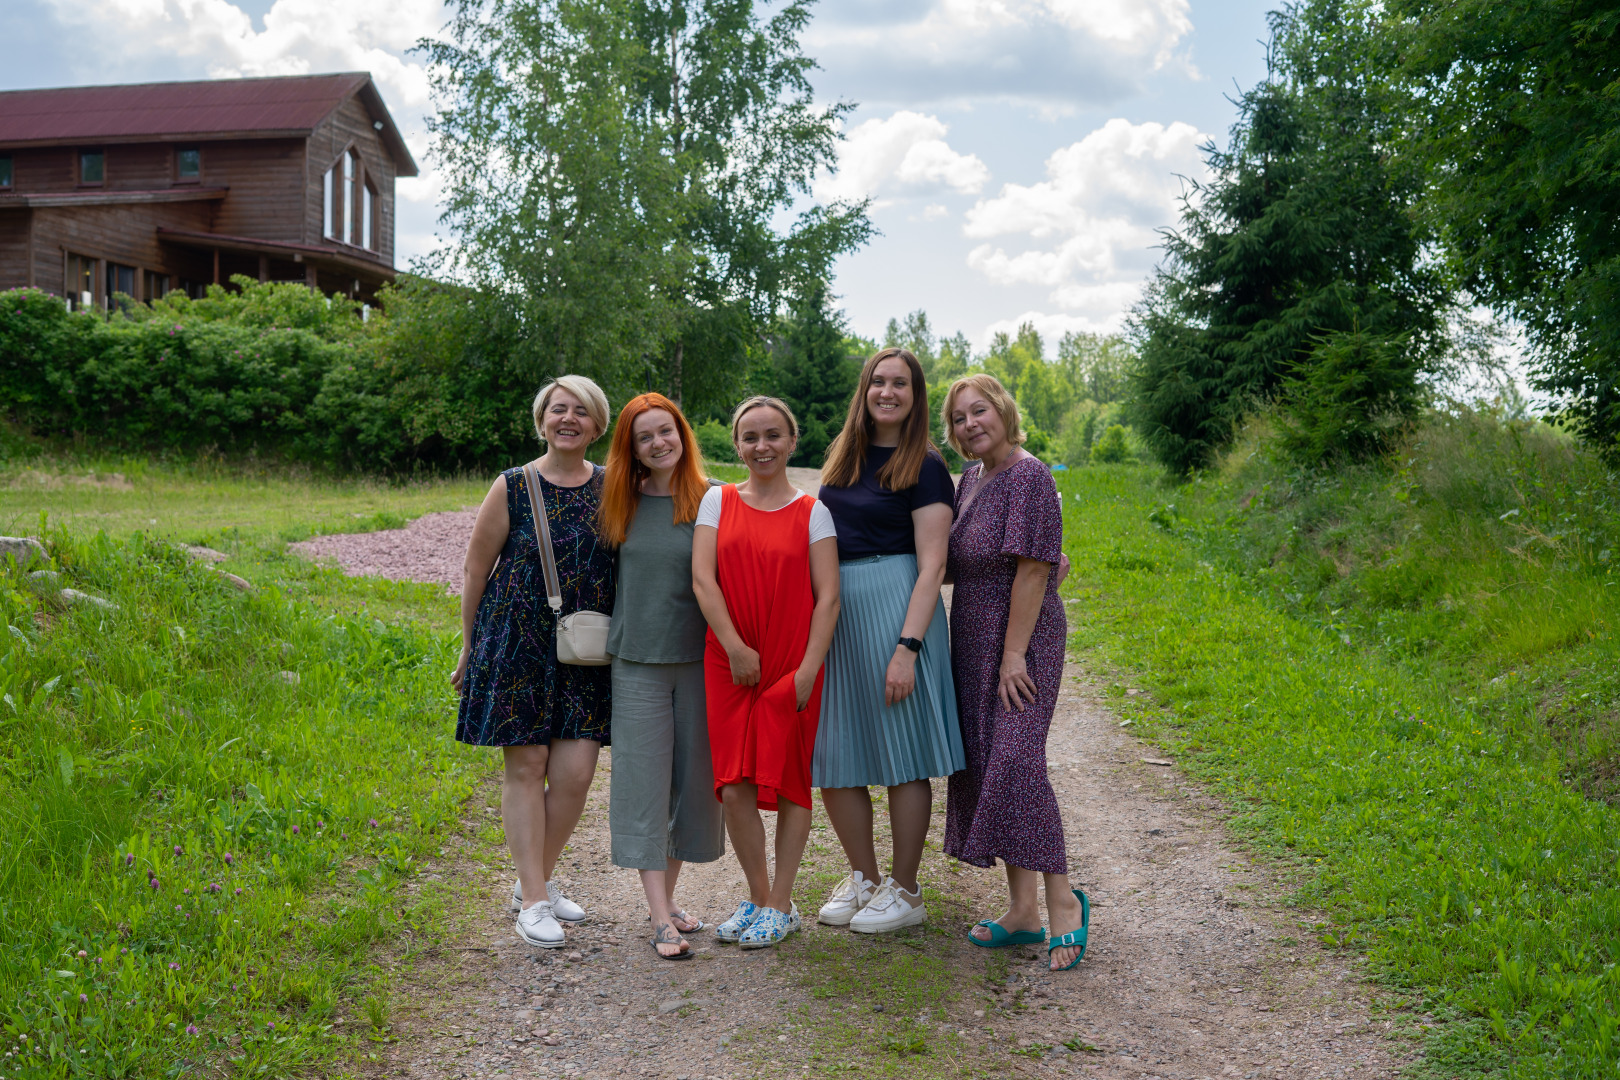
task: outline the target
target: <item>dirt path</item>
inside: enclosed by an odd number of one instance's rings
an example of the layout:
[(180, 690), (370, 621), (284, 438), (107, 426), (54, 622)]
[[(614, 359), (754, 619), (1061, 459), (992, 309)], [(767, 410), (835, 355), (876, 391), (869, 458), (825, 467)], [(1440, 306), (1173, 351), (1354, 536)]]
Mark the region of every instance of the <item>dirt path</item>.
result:
[[(1155, 754), (1127, 735), (1071, 663), (1049, 746), (1049, 769), (1067, 820), (1074, 879), (1093, 898), (1092, 945), (1076, 972), (1048, 974), (1034, 949), (988, 955), (960, 938), (972, 921), (1001, 912), (1001, 875), (953, 863), (931, 848), (922, 876), (947, 900), (933, 918), (947, 930), (927, 945), (945, 952), (956, 993), (944, 1019), (928, 1021), (947, 1035), (934, 1076), (1008, 1066), (1027, 1074), (1165, 1077), (1378, 1077), (1392, 1075), (1401, 1049), (1349, 965), (1309, 943), (1299, 915), (1276, 908), (1277, 883), (1230, 844), (1220, 827), (1221, 808), (1173, 769), (1142, 762)], [(569, 952), (532, 950), (515, 939), (506, 900), (513, 877), (494, 829), (473, 843), (486, 860), (470, 940), (436, 964), (398, 1015), (387, 1074), (438, 1078), (583, 1076), (732, 1077), (815, 1075), (828, 1053), (827, 1015), (845, 1010), (817, 970), (817, 942), (870, 950), (879, 963), (896, 939), (865, 939), (811, 924), (795, 947), (749, 953), (717, 945), (709, 931), (694, 937), (697, 959), (676, 965), (658, 960), (647, 943), (636, 876), (609, 865), (606, 808), (612, 762), (608, 753), (560, 880), (592, 917), (571, 935)], [(684, 874), (680, 891), (686, 910), (712, 921), (725, 916), (740, 894), (741, 876), (730, 856)], [(798, 903), (809, 912), (844, 866), (819, 809)]]
[[(1003, 911), (1002, 876), (950, 861), (939, 852), (946, 785), (936, 782), (934, 830), (922, 872), (932, 925), (873, 940), (813, 924), (779, 949), (748, 953), (716, 944), (711, 931), (692, 936), (697, 958), (684, 964), (660, 961), (648, 944), (637, 877), (608, 863), (607, 816), (612, 751), (606, 752), (584, 818), (557, 877), (591, 915), (562, 951), (533, 950), (515, 939), (508, 902), (513, 873), (502, 844), (493, 785), (441, 862), (423, 877), (477, 882), (475, 909), (453, 913), (466, 939), (424, 962), (419, 981), (400, 990), (389, 1044), (374, 1075), (421, 1077), (711, 1077), (808, 1076), (883, 1066), (870, 1056), (896, 1018), (876, 1013), (859, 995), (860, 966), (942, 957), (943, 1005), (916, 1020), (929, 1035), (927, 1058), (902, 1059), (906, 1075), (949, 1076), (1008, 1070), (1030, 1075), (1196, 1078), (1363, 1078), (1390, 1076), (1411, 1052), (1348, 961), (1313, 944), (1308, 913), (1286, 910), (1276, 876), (1251, 862), (1224, 832), (1222, 806), (1151, 749), (1123, 731), (1103, 698), (1104, 680), (1070, 662), (1048, 746), (1049, 772), (1067, 823), (1072, 878), (1093, 900), (1091, 948), (1075, 972), (1050, 974), (1035, 949), (977, 950), (962, 939), (971, 922)], [(345, 539), (335, 557), (362, 553), (364, 571), (410, 578), (433, 560), (409, 548), (414, 536), (444, 548), (451, 514), (427, 526)], [(686, 910), (713, 923), (725, 917), (743, 893), (741, 872), (729, 856), (685, 871), (678, 894)], [(848, 869), (820, 808), (797, 895), (801, 911), (812, 918), (829, 885)], [(839, 963), (856, 972), (855, 982), (839, 982)]]

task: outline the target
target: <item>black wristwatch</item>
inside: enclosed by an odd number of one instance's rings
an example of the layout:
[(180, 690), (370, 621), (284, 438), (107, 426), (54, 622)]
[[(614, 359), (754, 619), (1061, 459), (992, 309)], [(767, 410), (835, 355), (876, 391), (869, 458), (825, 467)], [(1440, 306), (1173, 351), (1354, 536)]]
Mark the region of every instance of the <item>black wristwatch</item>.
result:
[(897, 644), (905, 647), (914, 653), (919, 653), (924, 644), (921, 639), (906, 637), (902, 637), (898, 639)]

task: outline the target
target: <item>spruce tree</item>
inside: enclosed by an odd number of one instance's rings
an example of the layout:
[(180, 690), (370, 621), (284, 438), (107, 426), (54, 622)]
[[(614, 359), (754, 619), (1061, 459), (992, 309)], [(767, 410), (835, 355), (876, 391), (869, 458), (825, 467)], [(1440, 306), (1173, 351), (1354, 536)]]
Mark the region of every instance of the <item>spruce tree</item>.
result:
[(843, 314), (833, 308), (825, 283), (817, 283), (795, 305), (772, 342), (772, 364), (766, 381), (771, 392), (783, 399), (795, 411), (800, 431), (798, 446), (790, 462), (794, 466), (820, 467), (829, 444), (840, 430), (858, 379), (862, 358), (850, 356)]

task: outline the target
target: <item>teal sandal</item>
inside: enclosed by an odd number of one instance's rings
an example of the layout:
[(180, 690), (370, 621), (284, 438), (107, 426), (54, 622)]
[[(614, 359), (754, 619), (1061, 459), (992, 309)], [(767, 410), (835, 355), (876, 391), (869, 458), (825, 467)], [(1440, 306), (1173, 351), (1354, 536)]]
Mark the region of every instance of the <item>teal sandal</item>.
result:
[(971, 932), (966, 935), (968, 940), (975, 945), (987, 948), (997, 948), (1016, 945), (1031, 944), (1037, 945), (1046, 941), (1046, 931), (1044, 927), (1037, 931), (1020, 931), (1010, 932), (993, 920), (984, 920), (975, 925), (990, 928), (990, 940), (986, 941), (975, 937)]
[(1071, 890), (1080, 901), (1082, 908), (1082, 925), (1076, 930), (1050, 939), (1047, 950), (1049, 955), (1055, 949), (1069, 947), (1077, 947), (1078, 951), (1070, 963), (1061, 968), (1052, 970), (1061, 971), (1071, 970), (1082, 958), (1087, 945), (1089, 922), (1089, 903), (1084, 893), (1079, 890)]

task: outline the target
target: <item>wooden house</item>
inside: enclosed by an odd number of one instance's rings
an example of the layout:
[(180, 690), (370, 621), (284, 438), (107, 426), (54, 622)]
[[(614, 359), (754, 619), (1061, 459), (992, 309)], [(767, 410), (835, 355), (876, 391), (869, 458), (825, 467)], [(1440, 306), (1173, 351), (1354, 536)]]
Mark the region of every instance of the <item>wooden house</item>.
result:
[(72, 307), (106, 307), (117, 292), (145, 301), (179, 288), (193, 295), (238, 273), (264, 281), (299, 281), (317, 289), (367, 300), (395, 274), (395, 177), (418, 175), (417, 166), (368, 74), (341, 74), (0, 92), (0, 289), (31, 286), (62, 295)]

